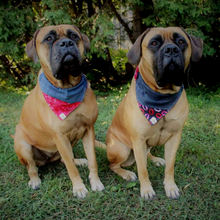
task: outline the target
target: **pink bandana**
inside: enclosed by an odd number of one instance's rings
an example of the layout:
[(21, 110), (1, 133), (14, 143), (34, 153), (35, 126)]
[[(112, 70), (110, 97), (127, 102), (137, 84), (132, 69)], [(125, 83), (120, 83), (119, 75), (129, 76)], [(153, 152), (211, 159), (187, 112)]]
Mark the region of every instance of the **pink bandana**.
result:
[(45, 99), (47, 103), (51, 109), (57, 116), (60, 120), (64, 120), (69, 114), (79, 106), (81, 102), (77, 102), (72, 104), (59, 100), (48, 95), (44, 93), (43, 94)]

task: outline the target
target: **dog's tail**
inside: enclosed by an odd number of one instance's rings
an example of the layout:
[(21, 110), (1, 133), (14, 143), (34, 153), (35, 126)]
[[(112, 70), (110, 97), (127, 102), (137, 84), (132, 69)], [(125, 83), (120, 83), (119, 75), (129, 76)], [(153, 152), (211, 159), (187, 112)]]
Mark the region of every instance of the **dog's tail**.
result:
[(104, 143), (98, 142), (100, 141), (95, 140), (95, 146), (98, 147), (103, 148), (101, 149), (106, 149), (106, 145)]
[(8, 135), (13, 139), (16, 137), (12, 134)]

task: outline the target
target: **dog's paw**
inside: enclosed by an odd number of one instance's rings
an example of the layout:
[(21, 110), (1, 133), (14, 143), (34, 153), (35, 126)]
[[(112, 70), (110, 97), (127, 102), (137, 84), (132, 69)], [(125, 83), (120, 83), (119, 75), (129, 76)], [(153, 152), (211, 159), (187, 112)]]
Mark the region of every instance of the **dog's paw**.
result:
[(96, 180), (90, 180), (91, 187), (92, 191), (103, 191), (105, 188), (101, 181), (98, 179)]
[(75, 165), (80, 166), (88, 166), (88, 160), (86, 159), (74, 159), (74, 161)]
[(122, 170), (124, 171), (120, 174), (122, 178), (128, 181), (136, 181), (137, 179), (137, 177), (135, 173), (131, 171), (126, 170)]
[(181, 193), (179, 189), (175, 183), (166, 183), (168, 184), (164, 184), (166, 195), (168, 197), (172, 199), (178, 199)]
[(157, 157), (153, 157), (155, 158), (152, 158), (152, 162), (157, 166), (165, 166), (165, 160), (161, 158)]
[(81, 199), (85, 198), (88, 193), (88, 191), (85, 186), (86, 185), (82, 184), (81, 185), (73, 187), (73, 195), (78, 198)]
[(35, 190), (39, 189), (39, 187), (41, 183), (41, 181), (39, 177), (37, 177), (30, 179), (30, 181), (28, 182), (28, 186)]
[(141, 190), (141, 197), (147, 200), (153, 200), (156, 196), (155, 192), (152, 187), (153, 186), (150, 186), (146, 187), (142, 187)]

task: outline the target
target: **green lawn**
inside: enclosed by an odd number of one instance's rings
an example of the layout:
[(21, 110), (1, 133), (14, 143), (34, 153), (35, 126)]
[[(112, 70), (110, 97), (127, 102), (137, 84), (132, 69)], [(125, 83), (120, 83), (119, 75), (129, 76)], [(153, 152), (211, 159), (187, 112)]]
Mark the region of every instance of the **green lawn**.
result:
[[(22, 106), (26, 96), (13, 92), (5, 90), (0, 92), (0, 219), (115, 219), (191, 219), (211, 219), (215, 220), (220, 219), (220, 89), (216, 93), (196, 88), (187, 91), (188, 99), (190, 106), (190, 114), (183, 131), (181, 144), (177, 154), (175, 172), (175, 180), (182, 193), (181, 197), (177, 200), (168, 199), (165, 195), (163, 185), (164, 171), (164, 167), (156, 167), (150, 162), (148, 162), (148, 169), (151, 181), (157, 196), (155, 200), (151, 201), (146, 201), (140, 198), (140, 186), (139, 181), (129, 183), (118, 176), (109, 169), (105, 150), (101, 149), (96, 149), (97, 158), (100, 178), (105, 186), (105, 191), (101, 192), (90, 192), (86, 199), (81, 200), (73, 197), (72, 190), (72, 186), (65, 167), (61, 162), (55, 162), (39, 168), (39, 174), (42, 181), (41, 188), (36, 191), (28, 188), (28, 175), (25, 166), (21, 165), (14, 151), (13, 145), (13, 141), (8, 135), (15, 132), (15, 127), (18, 122)], [(100, 93), (95, 91), (99, 107), (99, 116), (95, 126), (96, 134), (96, 138), (104, 143), (106, 133), (114, 113), (127, 90), (127, 85), (108, 93)], [(88, 177), (89, 172), (87, 167), (80, 167), (78, 168), (82, 178), (88, 189), (90, 189)], [(74, 149), (75, 157), (84, 157), (85, 155), (80, 141)], [(163, 157), (164, 150), (162, 146), (152, 150), (152, 153), (157, 156)], [(137, 173), (137, 168), (134, 164), (130, 169)]]

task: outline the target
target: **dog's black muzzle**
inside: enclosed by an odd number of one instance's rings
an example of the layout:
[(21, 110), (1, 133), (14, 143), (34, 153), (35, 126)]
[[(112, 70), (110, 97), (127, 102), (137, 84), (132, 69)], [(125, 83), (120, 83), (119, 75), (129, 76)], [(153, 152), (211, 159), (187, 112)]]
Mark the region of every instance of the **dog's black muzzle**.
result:
[(79, 49), (78, 49), (77, 45), (74, 41), (70, 39), (65, 38), (60, 40), (54, 45), (53, 45), (51, 53), (51, 62), (52, 72), (54, 77), (59, 80), (69, 74), (76, 77), (77, 76), (81, 74), (80, 66), (81, 66), (82, 61)]
[(184, 58), (182, 50), (176, 45), (171, 43), (165, 45), (160, 49), (159, 54), (159, 58), (157, 61), (157, 69), (158, 69), (156, 77), (156, 81), (158, 85), (158, 86), (163, 87), (167, 84), (173, 84), (177, 86), (181, 86), (182, 85), (184, 70)]

